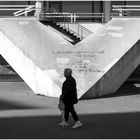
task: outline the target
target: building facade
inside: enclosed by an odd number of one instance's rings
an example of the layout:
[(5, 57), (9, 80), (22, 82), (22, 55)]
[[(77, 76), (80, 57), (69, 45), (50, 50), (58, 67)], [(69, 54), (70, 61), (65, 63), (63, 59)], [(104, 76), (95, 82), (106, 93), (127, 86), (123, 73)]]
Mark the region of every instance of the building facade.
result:
[[(42, 10), (43, 9), (50, 9), (52, 8), (55, 9), (57, 12), (70, 13), (80, 14), (76, 16), (79, 17), (77, 21), (95, 22), (101, 22), (103, 21), (102, 18), (103, 13), (105, 13), (107, 8), (110, 7), (110, 3), (101, 1), (42, 1), (44, 2), (39, 1), (37, 1), (41, 3)], [(13, 16), (13, 12), (16, 12), (13, 10), (7, 10), (3, 8), (3, 5), (35, 5), (36, 1), (0, 1), (0, 5), (1, 7), (0, 12), (0, 16)], [(109, 4), (109, 6), (108, 6), (106, 6), (106, 3)], [(34, 13), (30, 14), (28, 15), (34, 15), (32, 14)], [(96, 15), (92, 15), (95, 13), (96, 13)], [(17, 8), (17, 7), (18, 6), (14, 7)]]
[[(13, 12), (17, 11), (16, 8), (18, 8), (17, 5), (34, 5), (38, 2), (41, 4), (42, 11), (48, 9), (54, 9), (58, 12), (66, 13), (68, 14), (72, 13), (75, 14), (77, 19), (75, 20), (78, 22), (107, 22), (110, 20), (112, 12), (113, 14), (114, 12), (113, 6), (115, 5), (119, 5), (124, 6), (123, 9), (124, 10), (133, 16), (139, 16), (140, 14), (138, 13), (140, 13), (137, 6), (140, 5), (140, 1), (5, 1), (0, 1), (0, 16), (13, 16)], [(130, 6), (132, 5), (136, 5), (135, 9), (134, 11), (134, 7), (131, 7), (127, 10), (125, 6)], [(10, 10), (9, 4), (10, 5), (15, 6), (15, 11), (14, 9)], [(33, 16), (34, 14), (34, 12), (27, 14)], [(121, 11), (115, 11), (119, 13)], [(7, 6), (7, 7), (4, 6), (8, 5)], [(19, 9), (21, 8), (20, 6)]]

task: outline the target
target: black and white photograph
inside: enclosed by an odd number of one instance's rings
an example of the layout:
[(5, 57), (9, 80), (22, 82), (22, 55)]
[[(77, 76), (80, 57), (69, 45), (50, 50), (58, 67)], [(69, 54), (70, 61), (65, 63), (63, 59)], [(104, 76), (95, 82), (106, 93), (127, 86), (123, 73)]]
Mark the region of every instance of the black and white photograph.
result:
[(140, 55), (140, 0), (63, 0), (0, 0), (0, 139), (140, 139)]

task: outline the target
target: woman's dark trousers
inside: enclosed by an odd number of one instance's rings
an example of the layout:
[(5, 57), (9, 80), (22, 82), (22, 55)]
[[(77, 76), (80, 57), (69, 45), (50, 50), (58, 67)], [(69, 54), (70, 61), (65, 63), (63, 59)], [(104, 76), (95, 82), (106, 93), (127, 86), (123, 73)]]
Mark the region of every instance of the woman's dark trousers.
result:
[(65, 105), (65, 121), (68, 121), (69, 117), (69, 114), (70, 112), (75, 122), (79, 120), (78, 116), (74, 109), (74, 105), (72, 104), (70, 105)]

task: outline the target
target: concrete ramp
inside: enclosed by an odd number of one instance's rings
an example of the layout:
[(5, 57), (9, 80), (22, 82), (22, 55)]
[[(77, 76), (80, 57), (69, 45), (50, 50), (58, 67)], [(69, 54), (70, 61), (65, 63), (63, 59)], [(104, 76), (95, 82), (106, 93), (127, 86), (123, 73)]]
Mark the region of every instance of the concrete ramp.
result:
[(89, 62), (86, 66), (90, 72), (88, 72), (85, 78), (86, 84), (89, 88), (85, 87), (85, 94), (81, 97), (84, 98), (92, 98), (104, 95), (113, 93), (118, 90), (118, 89), (129, 76), (136, 68), (140, 63), (140, 41), (139, 43), (140, 35), (140, 19), (136, 18), (115, 18), (117, 19), (113, 19), (99, 30), (96, 34), (92, 35), (88, 38), (84, 40), (77, 45), (77, 50), (79, 47), (83, 51), (89, 50), (89, 53), (93, 51), (93, 55), (88, 58)]
[[(73, 46), (59, 35), (54, 32), (49, 28), (46, 27), (36, 20), (35, 19), (23, 18), (25, 19), (19, 18), (14, 18), (8, 19), (10, 18), (7, 19), (0, 19), (0, 53), (29, 86), (36, 94), (40, 94), (48, 96), (57, 97), (61, 94), (61, 84), (64, 80), (64, 78), (60, 79), (60, 74), (56, 71), (60, 71), (57, 68), (56, 60), (53, 56), (55, 52), (53, 51), (58, 48), (64, 50), (68, 48), (73, 48)], [(56, 79), (59, 78), (59, 80)]]
[(85, 98), (92, 98), (115, 92), (135, 69), (140, 63), (140, 49), (139, 45), (140, 33), (140, 19), (135, 18), (113, 19), (107, 24), (101, 27), (96, 34), (93, 34), (76, 45), (72, 45), (56, 32), (55, 32), (48, 27), (42, 24), (34, 19), (24, 18), (12, 18), (10, 19), (0, 19), (0, 53), (36, 94), (40, 94), (53, 97), (58, 97), (61, 93), (61, 89), (62, 83), (65, 79), (63, 75), (64, 68), (69, 67), (73, 69), (73, 75), (77, 81), (78, 97)]

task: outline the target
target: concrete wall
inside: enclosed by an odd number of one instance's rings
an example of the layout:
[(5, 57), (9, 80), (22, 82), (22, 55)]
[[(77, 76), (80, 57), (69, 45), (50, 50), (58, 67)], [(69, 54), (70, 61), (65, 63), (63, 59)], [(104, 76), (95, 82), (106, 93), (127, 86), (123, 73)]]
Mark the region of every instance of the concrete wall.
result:
[(58, 97), (61, 93), (61, 88), (62, 84), (65, 79), (63, 75), (64, 68), (69, 67), (73, 69), (73, 75), (77, 82), (78, 98), (82, 97), (85, 98), (92, 98), (103, 95), (112, 93), (117, 90), (120, 86), (137, 66), (139, 63), (139, 45), (135, 45), (140, 38), (140, 19), (136, 18), (131, 19), (127, 18), (124, 19), (120, 18), (113, 19), (108, 23), (100, 27), (97, 32), (92, 34), (88, 37), (75, 45), (71, 44), (67, 41), (59, 34), (55, 32), (48, 27), (40, 23), (34, 19), (24, 18), (12, 18), (10, 19), (0, 19), (1, 42), (1, 46), (0, 52), (7, 61), (24, 80), (35, 92), (41, 94), (54, 97)]
[(130, 75), (137, 67), (140, 63), (140, 41), (139, 41), (121, 58), (102, 78), (101, 78), (95, 85), (84, 94), (82, 98), (93, 98), (105, 95), (112, 94), (118, 90), (119, 88)]
[[(63, 50), (68, 49), (69, 46), (72, 50), (72, 45), (64, 39), (58, 34), (54, 32), (49, 28), (48, 28), (34, 19), (24, 18), (12, 18), (14, 19), (7, 18), (9, 19), (3, 18), (5, 19), (0, 19), (0, 30), (1, 28), (0, 37), (0, 52), (1, 54), (13, 68), (36, 94), (40, 94), (48, 96), (57, 97), (61, 94), (61, 88), (60, 86), (64, 80), (63, 73), (64, 68), (58, 68), (57, 64), (56, 63), (56, 59), (52, 57), (53, 54), (56, 48), (62, 49)], [(62, 79), (57, 80), (60, 76), (61, 74), (62, 78)], [(57, 71), (61, 71), (63, 72), (59, 74)]]
[(14, 69), (21, 77), (34, 92), (34, 93), (39, 94), (41, 94), (49, 96), (58, 97), (60, 93), (61, 90), (60, 89), (42, 70), (31, 60), (24, 54), (22, 50), (21, 50), (12, 42), (7, 37), (3, 32), (0, 32), (0, 41), (1, 45), (0, 48), (0, 52), (1, 54)]
[[(96, 67), (100, 70), (99, 72), (95, 74), (95, 73), (91, 74), (91, 79), (96, 83), (90, 88), (89, 88), (82, 98), (92, 98), (108, 94), (114, 93), (130, 75), (140, 63), (140, 53), (139, 47), (140, 49), (140, 43), (136, 41), (138, 41), (140, 36), (139, 31), (139, 19), (134, 19), (133, 18), (133, 23), (128, 22), (132, 20), (132, 19), (115, 19), (111, 21), (110, 22), (102, 28), (106, 28), (108, 30), (106, 33), (100, 32), (100, 35), (99, 32), (95, 35), (96, 37), (91, 40), (90, 39), (85, 40), (85, 44), (87, 43), (93, 44), (93, 49), (97, 50), (96, 51), (101, 49), (105, 51), (100, 56), (96, 55), (94, 61)], [(100, 40), (97, 36), (98, 33), (99, 35), (104, 37), (105, 38), (100, 37)], [(90, 42), (87, 42), (87, 40), (90, 40)], [(101, 42), (102, 40), (102, 43), (98, 43), (96, 42)], [(101, 72), (105, 71), (104, 74)], [(95, 41), (95, 38), (96, 38), (97, 41)], [(110, 36), (109, 38), (106, 36)], [(98, 50), (97, 48), (98, 45)], [(97, 76), (100, 75), (99, 77)]]

